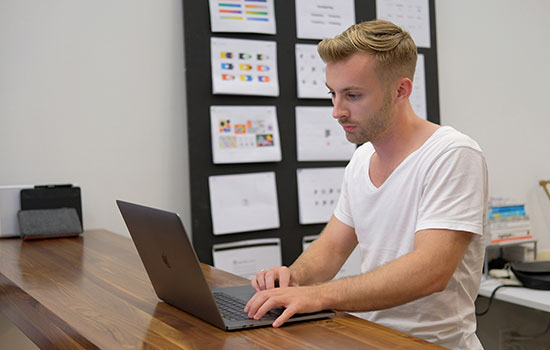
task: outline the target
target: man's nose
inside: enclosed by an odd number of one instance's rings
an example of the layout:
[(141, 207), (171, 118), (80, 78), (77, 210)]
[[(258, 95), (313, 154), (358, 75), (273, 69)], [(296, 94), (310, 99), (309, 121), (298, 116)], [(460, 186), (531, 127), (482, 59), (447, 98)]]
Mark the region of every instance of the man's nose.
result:
[(338, 97), (333, 97), (332, 101), (333, 103), (333, 112), (332, 114), (333, 118), (338, 119), (343, 118), (349, 116), (349, 112), (348, 111)]

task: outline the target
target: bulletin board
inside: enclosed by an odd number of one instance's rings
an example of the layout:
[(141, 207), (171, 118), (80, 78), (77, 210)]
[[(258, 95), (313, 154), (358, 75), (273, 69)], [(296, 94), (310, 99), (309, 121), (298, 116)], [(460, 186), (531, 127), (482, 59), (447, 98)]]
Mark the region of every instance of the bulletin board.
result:
[[(302, 253), (302, 237), (319, 234), (325, 224), (299, 224), (297, 168), (344, 167), (348, 161), (317, 161), (299, 162), (297, 156), (295, 106), (331, 106), (331, 99), (298, 99), (297, 94), (295, 52), (295, 44), (317, 44), (320, 40), (297, 39), (295, 1), (275, 1), (276, 34), (226, 33), (211, 33), (210, 14), (208, 1), (183, 0), (183, 12), (185, 60), (191, 201), (191, 213), (182, 213), (191, 216), (193, 245), (201, 262), (213, 264), (212, 245), (245, 240), (276, 238), (281, 239), (282, 263), (288, 266)], [(276, 178), (276, 187), (280, 224), (278, 228), (214, 236), (209, 193), (209, 177), (215, 175), (253, 173), (274, 171)], [(214, 164), (211, 146), (210, 107), (230, 105), (276, 106), (281, 147), (281, 161), (234, 164)], [(211, 75), (210, 48), (212, 37), (275, 41), (277, 46), (279, 97), (213, 94)], [(431, 44), (429, 48), (419, 47), (419, 53), (424, 55), (427, 119), (435, 123), (440, 123), (439, 108), (436, 35), (434, 0), (425, 0), (429, 5), (429, 33)], [(355, 0), (356, 23), (376, 18), (376, 2), (371, 0)]]

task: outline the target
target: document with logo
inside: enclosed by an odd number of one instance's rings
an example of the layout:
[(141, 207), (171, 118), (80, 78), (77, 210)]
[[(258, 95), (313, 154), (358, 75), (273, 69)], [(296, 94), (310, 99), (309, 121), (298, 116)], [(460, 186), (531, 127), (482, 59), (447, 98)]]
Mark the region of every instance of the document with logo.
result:
[(295, 108), (296, 120), (297, 150), (297, 157), (298, 161), (329, 161), (350, 160), (356, 148), (356, 145), (348, 141), (345, 135), (345, 131), (332, 116), (332, 107), (305, 107), (299, 106)]
[(245, 278), (250, 279), (261, 269), (269, 270), (272, 266), (282, 266), (281, 249), (281, 243), (279, 238), (269, 238), (265, 239), (261, 239), (241, 241), (221, 244), (215, 244), (212, 248), (213, 261), (215, 267), (235, 274)]
[(209, 0), (211, 27), (211, 32), (238, 32), (255, 33), (276, 34), (276, 26), (274, 12), (274, 0)]
[(278, 205), (275, 176), (275, 172), (261, 172), (255, 173), (209, 176), (209, 185), (210, 199), (213, 233), (217, 235), (277, 228), (280, 226)]
[(211, 63), (213, 94), (249, 95), (272, 96), (279, 96), (279, 89), (276, 50), (276, 43), (273, 41), (233, 39), (211, 37)]
[(213, 159), (214, 164), (229, 163), (268, 162), (281, 161), (281, 150), (276, 110), (275, 106), (210, 106), (211, 120), (211, 132)]

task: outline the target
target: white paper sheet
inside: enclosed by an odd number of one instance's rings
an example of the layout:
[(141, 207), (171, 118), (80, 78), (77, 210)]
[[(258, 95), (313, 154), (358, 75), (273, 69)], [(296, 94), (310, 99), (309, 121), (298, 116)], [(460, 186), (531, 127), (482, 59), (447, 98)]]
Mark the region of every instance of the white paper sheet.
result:
[(211, 37), (211, 62), (213, 94), (249, 95), (272, 96), (279, 96), (279, 91), (276, 48), (275, 41), (251, 40), (219, 38)]
[[(360, 275), (361, 273), (361, 263), (360, 250), (358, 245), (353, 251), (334, 278), (335, 279), (343, 278), (344, 277)], [(304, 236), (303, 239), (303, 250), (305, 251), (318, 236)]]
[(213, 233), (217, 235), (267, 229), (278, 228), (280, 224), (275, 177), (275, 172), (262, 172), (256, 173), (210, 176), (209, 181), (211, 212), (213, 227)]
[(281, 152), (278, 123), (275, 106), (210, 106), (211, 120), (211, 129), (213, 160), (214, 164), (227, 163), (268, 162), (281, 161)]
[(245, 278), (250, 279), (261, 269), (267, 270), (272, 267), (282, 265), (280, 242), (280, 238), (263, 239), (240, 241), (222, 244), (217, 244), (212, 247), (213, 262), (215, 267), (235, 274)]
[(422, 118), (427, 119), (426, 89), (424, 54), (418, 54), (418, 58), (417, 62), (416, 69), (413, 81), (413, 89), (412, 93), (410, 97), (410, 101), (414, 112)]
[(303, 39), (318, 39), (331, 38), (339, 34), (355, 23), (355, 5), (353, 0), (296, 0), (296, 17), (297, 37)]
[(211, 27), (211, 32), (238, 32), (255, 33), (276, 34), (276, 24), (274, 14), (274, 0), (209, 0)]
[(305, 224), (324, 223), (328, 222), (332, 215), (339, 198), (344, 175), (345, 167), (331, 167), (329, 168), (301, 168), (297, 169), (298, 198), (299, 204), (299, 224)]
[(298, 161), (327, 161), (350, 160), (356, 148), (355, 144), (349, 142), (346, 138), (344, 130), (332, 116), (332, 107), (302, 107), (298, 106), (295, 110), (296, 118), (297, 152), (297, 157)]
[(410, 33), (413, 39), (418, 47), (431, 48), (430, 32), (429, 9), (429, 0), (376, 0), (376, 6), (377, 18), (388, 20), (401, 27)]
[(326, 65), (322, 60), (317, 51), (317, 45), (307, 44), (296, 44), (295, 47), (296, 65), (297, 85), (297, 92), (298, 98), (315, 98), (330, 99), (331, 97), (328, 89), (325, 84), (325, 75)]

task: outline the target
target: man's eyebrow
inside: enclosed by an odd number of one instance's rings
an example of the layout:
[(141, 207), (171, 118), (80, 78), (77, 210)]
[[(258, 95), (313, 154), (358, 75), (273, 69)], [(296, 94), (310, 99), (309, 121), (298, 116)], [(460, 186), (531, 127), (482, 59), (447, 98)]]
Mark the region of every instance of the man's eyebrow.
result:
[[(345, 87), (343, 90), (342, 88), (342, 92), (345, 92), (351, 90), (360, 90), (364, 89), (358, 86), (350, 86), (349, 87)], [(329, 90), (333, 91), (335, 89), (332, 89), (326, 82), (325, 85)]]

